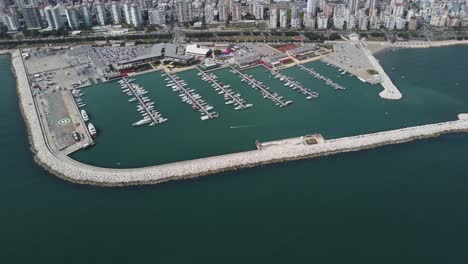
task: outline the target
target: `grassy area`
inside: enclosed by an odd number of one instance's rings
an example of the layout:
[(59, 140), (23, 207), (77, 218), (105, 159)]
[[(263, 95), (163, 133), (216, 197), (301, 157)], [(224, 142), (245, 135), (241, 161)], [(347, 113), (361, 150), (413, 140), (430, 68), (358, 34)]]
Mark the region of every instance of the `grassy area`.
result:
[(368, 69), (367, 72), (372, 75), (374, 75), (378, 74), (378, 72), (374, 70), (370, 69)]

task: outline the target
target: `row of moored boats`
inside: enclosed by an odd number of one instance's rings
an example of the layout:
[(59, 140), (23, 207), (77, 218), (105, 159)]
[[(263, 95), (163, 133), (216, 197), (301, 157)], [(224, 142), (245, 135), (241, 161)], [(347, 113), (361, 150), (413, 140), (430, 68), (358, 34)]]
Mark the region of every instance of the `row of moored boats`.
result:
[(163, 73), (161, 77), (166, 77), (167, 84), (166, 86), (171, 88), (173, 91), (178, 92), (180, 97), (182, 101), (192, 106), (192, 108), (200, 112), (201, 114), (200, 120), (207, 120), (218, 117), (218, 113), (212, 111), (214, 107), (206, 103), (202, 97), (193, 89), (187, 88), (188, 84), (178, 76)]
[(82, 96), (85, 95), (79, 90), (74, 89), (72, 90), (72, 94), (78, 107), (79, 109), (80, 107), (80, 113), (83, 120), (87, 125), (87, 128), (91, 136), (94, 137), (97, 135), (97, 130), (94, 125), (90, 122), (90, 118), (88, 114), (84, 108), (86, 105), (83, 100)]
[(240, 110), (252, 107), (252, 104), (250, 104), (246, 103), (239, 93), (235, 93), (230, 87), (230, 85), (225, 85), (217, 80), (217, 76), (211, 73), (206, 73), (201, 71), (197, 75), (201, 77), (203, 81), (210, 83), (211, 85), (218, 93), (219, 94), (224, 96), (225, 104), (228, 105), (233, 105), (235, 110)]
[(260, 90), (264, 98), (272, 100), (276, 105), (280, 107), (284, 107), (289, 105), (293, 102), (291, 101), (287, 101), (283, 100), (283, 96), (282, 96), (275, 92), (270, 92), (270, 87), (268, 87), (260, 81), (256, 80), (252, 75), (245, 74), (233, 68), (231, 68), (230, 72), (234, 74), (238, 74), (240, 76), (241, 80), (241, 81), (246, 83), (256, 90)]
[(124, 78), (118, 81), (121, 86), (122, 92), (127, 94), (131, 98), (127, 101), (137, 103), (137, 111), (142, 115), (142, 119), (132, 124), (134, 126), (140, 126), (148, 124), (150, 126), (154, 126), (163, 122), (167, 121), (167, 118), (164, 118), (159, 112), (155, 110), (155, 102), (153, 101), (147, 96), (148, 91), (139, 85), (133, 82), (136, 80), (132, 79), (128, 79)]
[(299, 68), (304, 71), (310, 74), (314, 77), (323, 81), (328, 85), (332, 87), (336, 90), (342, 90), (346, 89), (345, 87), (338, 84), (334, 82), (330, 79), (324, 76), (317, 72), (313, 69), (312, 68), (308, 68), (302, 65), (298, 65)]
[(291, 88), (292, 90), (296, 90), (301, 93), (305, 95), (307, 100), (314, 99), (319, 97), (319, 93), (311, 91), (303, 86), (298, 82), (280, 73), (275, 71), (271, 71), (273, 78), (278, 79), (283, 82), (284, 82), (284, 86)]

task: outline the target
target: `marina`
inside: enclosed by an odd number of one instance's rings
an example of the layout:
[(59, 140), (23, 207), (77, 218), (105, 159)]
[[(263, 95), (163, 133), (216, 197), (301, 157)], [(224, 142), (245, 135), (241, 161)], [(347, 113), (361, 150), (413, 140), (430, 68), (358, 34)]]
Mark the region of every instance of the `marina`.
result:
[(314, 77), (323, 81), (329, 86), (333, 87), (336, 90), (345, 90), (346, 88), (336, 83), (332, 80), (331, 79), (324, 76), (317, 72), (313, 69), (306, 67), (302, 65), (298, 65), (298, 68), (308, 73)]
[(253, 88), (257, 90), (260, 90), (263, 95), (263, 97), (269, 99), (275, 103), (275, 105), (279, 106), (280, 107), (284, 107), (289, 105), (293, 102), (291, 101), (287, 101), (283, 100), (283, 96), (281, 96), (275, 92), (269, 92), (270, 88), (265, 85), (261, 82), (257, 80), (251, 75), (245, 74), (233, 67), (230, 67), (230, 72), (234, 74), (236, 74), (240, 77), (242, 82), (245, 82)]
[(284, 82), (284, 86), (287, 87), (291, 88), (292, 90), (296, 90), (301, 93), (305, 95), (307, 100), (309, 100), (314, 99), (319, 97), (319, 93), (311, 91), (310, 89), (306, 88), (292, 78), (285, 75), (279, 72), (274, 70), (267, 67), (265, 67), (271, 74), (272, 77), (281, 81)]
[(144, 118), (132, 124), (134, 126), (139, 126), (147, 124), (150, 126), (154, 126), (163, 122), (167, 121), (167, 118), (164, 118), (159, 112), (154, 109), (154, 103), (148, 97), (144, 96), (147, 92), (145, 89), (136, 84), (132, 83), (135, 80), (131, 79), (123, 78), (119, 81), (122, 91), (128, 95), (133, 97), (128, 101), (131, 102), (138, 101), (137, 110), (142, 116)]
[(211, 84), (211, 85), (215, 90), (218, 94), (223, 95), (225, 100), (225, 104), (234, 106), (235, 110), (239, 110), (246, 109), (253, 106), (251, 104), (246, 103), (244, 99), (242, 99), (239, 93), (236, 94), (231, 88), (230, 90), (230, 85), (226, 85), (219, 82), (217, 76), (211, 73), (207, 73), (203, 71), (197, 67), (199, 71), (198, 75), (202, 80), (207, 82)]
[(218, 113), (212, 111), (215, 107), (208, 105), (198, 93), (196, 93), (194, 89), (186, 88), (187, 84), (184, 80), (180, 79), (177, 75), (172, 75), (166, 72), (161, 76), (168, 76), (164, 79), (167, 81), (167, 86), (171, 88), (174, 92), (179, 92), (179, 96), (182, 100), (184, 102), (192, 106), (192, 108), (200, 112), (201, 114), (200, 120), (207, 120), (212, 119), (218, 117)]

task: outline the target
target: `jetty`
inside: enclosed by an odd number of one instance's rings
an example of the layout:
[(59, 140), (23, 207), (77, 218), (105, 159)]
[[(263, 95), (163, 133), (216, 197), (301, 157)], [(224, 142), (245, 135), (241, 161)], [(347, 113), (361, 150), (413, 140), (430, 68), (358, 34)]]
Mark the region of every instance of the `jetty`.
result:
[(243, 73), (237, 69), (233, 67), (230, 67), (231, 74), (232, 73), (237, 74), (242, 78), (241, 80), (248, 83), (248, 84), (252, 86), (252, 88), (260, 90), (264, 96), (264, 98), (268, 98), (274, 102), (277, 106), (282, 107), (288, 106), (288, 105), (292, 103), (292, 101), (284, 101), (281, 96), (276, 93), (273, 93), (269, 91), (269, 87), (267, 87), (262, 83), (251, 76), (248, 75)]
[(103, 186), (124, 186), (131, 185), (152, 184), (213, 174), (224, 171), (235, 170), (273, 163), (310, 158), (374, 148), (382, 146), (407, 142), (419, 139), (436, 137), (442, 134), (468, 132), (468, 114), (460, 114), (457, 120), (398, 129), (335, 139), (327, 139), (319, 135), (308, 135), (271, 142), (258, 143), (259, 149), (254, 149), (254, 142), (252, 142), (253, 150), (229, 154), (172, 163), (148, 167), (127, 169), (103, 168), (81, 163), (67, 156), (51, 147), (42, 125), (43, 120), (41, 119), (27, 79), (25, 69), (19, 52), (14, 52), (12, 59), (12, 63), (17, 79), (17, 85), (20, 107), (27, 126), (32, 150), (36, 162), (51, 173), (66, 180), (76, 183)]
[(203, 71), (199, 68), (195, 68), (199, 70), (199, 76), (205, 81), (212, 84), (212, 85), (219, 94), (224, 94), (224, 97), (226, 101), (226, 104), (232, 104), (234, 105), (236, 110), (239, 110), (246, 109), (252, 106), (252, 104), (247, 104), (240, 96), (240, 94), (236, 94), (230, 89), (228, 85), (225, 85), (219, 82), (218, 83), (217, 77), (212, 73), (207, 73)]
[(402, 94), (394, 84), (383, 68), (380, 64), (379, 62), (368, 48), (367, 44), (364, 42), (360, 42), (360, 47), (374, 68), (378, 73), (381, 79), (381, 85), (382, 85), (384, 89), (379, 95), (381, 98), (393, 100), (398, 100), (402, 98)]
[(334, 82), (330, 79), (324, 76), (317, 72), (313, 69), (306, 67), (302, 65), (298, 65), (299, 68), (304, 71), (310, 74), (316, 78), (326, 82), (326, 84), (332, 87), (336, 90), (342, 90), (346, 89), (346, 88)]
[(201, 120), (206, 120), (218, 117), (218, 114), (215, 112), (209, 112), (214, 108), (211, 106), (206, 104), (199, 94), (193, 93), (193, 90), (185, 88), (186, 84), (185, 81), (180, 80), (179, 76), (174, 76), (166, 72), (165, 75), (167, 75), (170, 80), (168, 86), (172, 87), (173, 91), (179, 91), (183, 101), (191, 105), (195, 109), (202, 113)]
[(319, 96), (318, 92), (313, 92), (309, 89), (304, 87), (299, 83), (292, 78), (287, 76), (283, 74), (278, 71), (265, 67), (271, 74), (274, 78), (284, 82), (284, 86), (289, 87), (293, 90), (296, 90), (301, 93), (305, 95), (308, 100), (316, 98), (320, 97)]
[(152, 110), (153, 106), (148, 105), (149, 101), (145, 100), (142, 96), (140, 92), (134, 87), (134, 84), (130, 83), (128, 79), (124, 77), (123, 79), (122, 77), (122, 87), (128, 89), (134, 97), (139, 103), (139, 108), (140, 108), (145, 112), (144, 117), (144, 119), (135, 123), (135, 124), (139, 124), (147, 123), (144, 121), (150, 122), (152, 126), (153, 125), (159, 124), (164, 122), (168, 119), (163, 118), (159, 113)]

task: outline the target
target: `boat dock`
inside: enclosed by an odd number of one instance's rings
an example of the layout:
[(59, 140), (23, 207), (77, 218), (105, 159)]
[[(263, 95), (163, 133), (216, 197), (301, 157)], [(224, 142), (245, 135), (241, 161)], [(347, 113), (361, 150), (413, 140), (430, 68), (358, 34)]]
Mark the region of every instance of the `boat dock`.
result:
[(317, 92), (313, 92), (309, 89), (304, 87), (298, 82), (294, 80), (294, 79), (274, 70), (267, 67), (265, 67), (271, 74), (275, 79), (279, 79), (280, 81), (284, 82), (284, 86), (289, 87), (293, 90), (296, 90), (301, 93), (305, 95), (307, 100), (318, 98), (319, 94)]
[(257, 80), (250, 75), (245, 74), (233, 67), (230, 67), (230, 72), (236, 74), (237, 74), (241, 77), (243, 82), (247, 82), (250, 85), (255, 89), (259, 89), (262, 93), (264, 97), (264, 98), (268, 98), (274, 102), (277, 106), (282, 107), (288, 106), (288, 105), (292, 103), (292, 101), (285, 101), (281, 99), (284, 98), (276, 93), (273, 93), (267, 90), (271, 89), (270, 88), (266, 86), (261, 82)]
[(230, 89), (230, 85), (225, 85), (221, 83), (217, 80), (217, 76), (211, 73), (207, 73), (203, 71), (200, 68), (196, 67), (199, 71), (198, 76), (199, 76), (205, 81), (212, 84), (212, 86), (218, 93), (219, 94), (223, 94), (226, 102), (226, 104), (232, 104), (235, 106), (235, 110), (239, 110), (246, 109), (252, 106), (252, 104), (248, 104), (244, 102), (246, 101), (240, 97), (240, 94), (235, 94), (235, 92)]
[(191, 105), (195, 109), (199, 111), (203, 115), (199, 118), (202, 120), (206, 120), (218, 117), (218, 113), (214, 112), (209, 112), (214, 108), (207, 104), (202, 98), (199, 94), (195, 93), (193, 89), (184, 88), (187, 86), (187, 83), (178, 77), (165, 72), (162, 76), (168, 76), (166, 79), (168, 82), (167, 86), (172, 88), (173, 91), (178, 91), (180, 96), (184, 102)]
[(162, 117), (159, 113), (153, 109), (153, 104), (149, 98), (142, 96), (147, 92), (142, 90), (139, 86), (131, 83), (128, 79), (124, 77), (120, 82), (124, 93), (127, 88), (129, 95), (133, 94), (134, 98), (139, 102), (137, 109), (143, 115), (143, 119), (134, 123), (133, 125), (136, 126), (142, 125), (150, 123), (150, 127), (164, 122), (168, 120)]
[(320, 74), (313, 69), (309, 68), (306, 67), (302, 65), (298, 65), (299, 68), (304, 71), (310, 74), (316, 78), (326, 82), (326, 84), (332, 87), (336, 90), (345, 90), (346, 88), (334, 82), (330, 79)]

